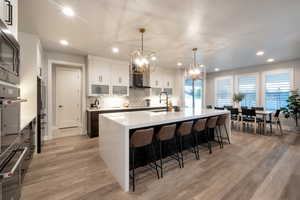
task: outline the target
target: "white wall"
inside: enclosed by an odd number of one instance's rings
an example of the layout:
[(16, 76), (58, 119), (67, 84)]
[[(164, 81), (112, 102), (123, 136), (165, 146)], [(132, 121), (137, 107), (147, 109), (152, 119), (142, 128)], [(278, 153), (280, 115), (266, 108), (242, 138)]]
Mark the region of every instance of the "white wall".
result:
[(20, 84), (21, 98), (27, 99), (27, 102), (21, 103), (21, 124), (27, 124), (34, 119), (37, 115), (37, 74), (38, 68), (40, 68), (42, 64), (43, 53), (39, 38), (34, 35), (20, 32), (19, 35), (19, 40), (21, 49), (20, 56)]
[[(263, 104), (262, 93), (263, 93), (262, 80), (263, 72), (267, 71), (283, 69), (292, 68), (294, 69), (294, 79), (293, 77), (294, 82), (293, 87), (296, 88), (300, 88), (300, 59), (295, 60), (276, 63), (261, 65), (242, 68), (237, 69), (218, 72), (209, 73), (207, 74), (206, 85), (207, 90), (205, 95), (206, 99), (206, 105), (214, 105), (215, 103), (215, 78), (221, 77), (223, 76), (238, 76), (243, 74), (258, 73), (259, 77), (259, 82), (260, 84), (258, 89), (259, 91), (259, 95), (258, 106), (262, 106)], [(235, 81), (235, 77), (234, 78), (234, 83)], [(232, 91), (235, 91), (235, 87), (234, 90)], [(236, 85), (235, 82), (234, 85)]]

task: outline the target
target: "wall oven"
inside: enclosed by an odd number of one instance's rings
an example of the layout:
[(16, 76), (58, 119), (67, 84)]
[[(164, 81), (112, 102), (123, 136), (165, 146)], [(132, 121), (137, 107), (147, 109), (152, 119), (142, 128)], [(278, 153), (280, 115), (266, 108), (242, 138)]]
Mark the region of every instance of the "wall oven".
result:
[(20, 47), (18, 43), (14, 37), (8, 30), (5, 24), (0, 20), (0, 80), (11, 83), (16, 84), (20, 83), (19, 82), (19, 66), (20, 60), (19, 62)]
[(20, 132), (20, 104), (25, 101), (19, 98), (20, 95), (19, 88), (11, 86), (5, 85), (0, 85), (0, 195), (1, 193), (0, 200), (15, 200), (19, 199), (21, 190), (22, 173), (23, 167), (28, 150), (27, 146), (23, 145), (22, 136)]

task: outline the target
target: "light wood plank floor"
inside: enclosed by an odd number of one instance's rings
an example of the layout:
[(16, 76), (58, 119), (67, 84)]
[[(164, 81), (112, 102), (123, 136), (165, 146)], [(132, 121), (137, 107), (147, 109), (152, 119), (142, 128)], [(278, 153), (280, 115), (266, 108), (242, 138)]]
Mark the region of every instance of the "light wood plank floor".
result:
[(191, 199), (218, 200), (300, 200), (300, 134), (290, 133), (283, 136), (262, 136), (237, 132), (233, 132), (232, 145), (225, 145), (221, 151), (216, 145), (213, 150), (213, 154), (209, 155), (205, 147), (201, 148), (200, 161), (196, 161), (192, 153), (186, 152), (185, 168), (180, 170), (175, 162), (166, 163), (167, 168), (163, 179), (157, 180), (155, 174), (147, 168), (138, 169), (136, 192), (127, 193), (123, 192), (106, 167), (98, 152), (98, 138), (90, 139), (84, 136), (77, 136), (61, 138), (50, 141), (44, 146), (44, 153), (35, 155), (25, 179), (22, 194), (22, 200), (60, 200), (64, 199), (71, 200), (125, 200), (129, 199), (148, 200), (170, 199), (175, 200), (187, 200)]

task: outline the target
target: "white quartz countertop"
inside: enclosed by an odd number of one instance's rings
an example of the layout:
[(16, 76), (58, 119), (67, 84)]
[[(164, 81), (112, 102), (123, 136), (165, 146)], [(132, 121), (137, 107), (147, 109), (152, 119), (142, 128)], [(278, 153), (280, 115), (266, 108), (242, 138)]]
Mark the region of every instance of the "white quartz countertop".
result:
[(159, 112), (147, 111), (129, 112), (118, 113), (100, 114), (100, 121), (102, 117), (107, 118), (130, 129), (133, 128), (137, 128), (157, 125), (162, 124), (171, 123), (179, 121), (192, 120), (192, 119), (203, 118), (217, 115), (226, 114), (230, 114), (230, 112), (225, 110), (203, 109), (194, 111), (190, 109), (185, 109), (179, 112)]
[(157, 106), (142, 106), (126, 107), (112, 107), (96, 108), (87, 108), (87, 111), (91, 112), (100, 111), (110, 111), (125, 110), (129, 110), (144, 109), (160, 108), (165, 108), (165, 106), (161, 106), (159, 105)]

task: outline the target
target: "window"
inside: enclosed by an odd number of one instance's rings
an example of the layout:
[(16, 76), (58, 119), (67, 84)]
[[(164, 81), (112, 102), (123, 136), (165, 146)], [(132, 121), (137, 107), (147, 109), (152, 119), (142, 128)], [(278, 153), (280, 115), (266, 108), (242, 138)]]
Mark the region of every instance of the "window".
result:
[(274, 110), (279, 109), (283, 107), (286, 107), (288, 98), (291, 90), (292, 76), (292, 72), (290, 69), (289, 71), (273, 72), (269, 72), (265, 74), (265, 89), (264, 93), (265, 97), (265, 106), (267, 110)]
[(241, 106), (254, 107), (256, 106), (257, 92), (257, 77), (254, 75), (250, 75), (248, 76), (244, 76), (238, 77), (237, 81), (238, 83), (238, 92), (244, 94), (245, 96), (243, 100), (242, 100), (240, 104)]
[(219, 78), (215, 79), (215, 102), (216, 106), (220, 106), (219, 107), (228, 105), (232, 105), (233, 87), (233, 78), (231, 77), (222, 77), (224, 78)]
[[(184, 90), (185, 102), (185, 106), (189, 108), (192, 108), (193, 102), (192, 104), (193, 100), (192, 83), (192, 79), (186, 79), (185, 81)], [(203, 92), (202, 87), (202, 80), (195, 80), (194, 83), (194, 89), (195, 107), (197, 109), (202, 108), (202, 96)]]

